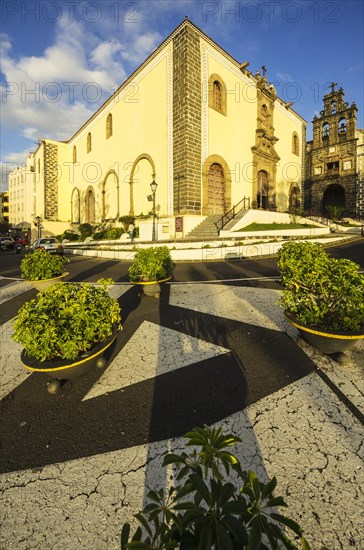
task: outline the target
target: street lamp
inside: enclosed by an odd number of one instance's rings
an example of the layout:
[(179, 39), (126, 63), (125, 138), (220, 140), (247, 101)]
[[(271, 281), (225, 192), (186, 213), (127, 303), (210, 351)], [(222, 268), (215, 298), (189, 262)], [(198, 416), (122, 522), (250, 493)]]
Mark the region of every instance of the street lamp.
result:
[(156, 214), (155, 199), (156, 191), (158, 186), (154, 179), (150, 185), (152, 193), (153, 203), (153, 221), (152, 240), (153, 242), (156, 241)]
[(36, 216), (35, 221), (36, 219), (36, 224), (38, 231), (38, 238), (41, 238), (41, 228), (42, 230), (41, 222), (41, 218), (38, 214), (38, 216)]

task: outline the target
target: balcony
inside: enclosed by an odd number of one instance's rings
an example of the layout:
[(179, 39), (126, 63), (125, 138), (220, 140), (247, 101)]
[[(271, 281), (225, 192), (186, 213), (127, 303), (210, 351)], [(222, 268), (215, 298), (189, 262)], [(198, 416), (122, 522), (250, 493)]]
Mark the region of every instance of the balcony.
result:
[(334, 168), (332, 169), (327, 169), (325, 173), (325, 175), (330, 177), (331, 176), (338, 176), (339, 174), (339, 168)]

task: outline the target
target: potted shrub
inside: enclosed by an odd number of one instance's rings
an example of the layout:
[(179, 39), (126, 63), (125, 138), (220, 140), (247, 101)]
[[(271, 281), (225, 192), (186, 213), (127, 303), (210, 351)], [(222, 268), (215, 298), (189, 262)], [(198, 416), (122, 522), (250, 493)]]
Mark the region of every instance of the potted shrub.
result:
[[(148, 501), (143, 510), (135, 515), (140, 525), (131, 537), (129, 523), (124, 524), (121, 533), (121, 550), (144, 549), (179, 549), (183, 550), (213, 549), (220, 550), (297, 548), (295, 538), (299, 537), (302, 549), (309, 550), (309, 545), (302, 535), (302, 529), (294, 520), (278, 512), (276, 508), (287, 506), (282, 497), (273, 495), (277, 482), (275, 476), (266, 483), (261, 482), (253, 471), (243, 470), (239, 461), (230, 451), (231, 446), (242, 440), (231, 434), (223, 434), (220, 428), (205, 427), (192, 430), (185, 435), (187, 446), (194, 447), (193, 451), (178, 454), (168, 453), (164, 459), (163, 466), (173, 465), (176, 476), (175, 484), (168, 489), (150, 490), (147, 495)], [(231, 470), (240, 485), (233, 484), (229, 475)]]
[(169, 248), (165, 245), (160, 247), (151, 247), (138, 250), (135, 255), (133, 263), (128, 271), (130, 279), (137, 284), (143, 285), (144, 294), (159, 297), (160, 293), (160, 283), (170, 279), (172, 275), (174, 265), (171, 256)]
[(53, 284), (61, 281), (68, 273), (65, 273), (65, 264), (70, 261), (62, 255), (55, 254), (51, 254), (45, 250), (40, 248), (30, 254), (28, 254), (21, 260), (21, 273), (23, 278), (31, 282), (34, 287), (38, 290), (44, 290)]
[(319, 243), (297, 242), (286, 242), (278, 252), (278, 266), (281, 271), (281, 282), (284, 287), (282, 294), (281, 303), (285, 310), (286, 319), (298, 328), (303, 338), (315, 347), (328, 354), (342, 352), (354, 344), (359, 339), (364, 338), (364, 276), (358, 272), (359, 266), (348, 259), (336, 259), (328, 255)]
[[(117, 300), (108, 294), (107, 287), (111, 280), (101, 279), (98, 285), (87, 283), (76, 283), (54, 284), (21, 307), (14, 322), (14, 331), (12, 338), (24, 347), (21, 356), (22, 363), (30, 371), (48, 373), (58, 380), (77, 378), (94, 366), (105, 366), (103, 354), (116, 338), (117, 331), (121, 329), (120, 320), (120, 308)], [(60, 388), (60, 383), (54, 383), (49, 391), (55, 391)]]

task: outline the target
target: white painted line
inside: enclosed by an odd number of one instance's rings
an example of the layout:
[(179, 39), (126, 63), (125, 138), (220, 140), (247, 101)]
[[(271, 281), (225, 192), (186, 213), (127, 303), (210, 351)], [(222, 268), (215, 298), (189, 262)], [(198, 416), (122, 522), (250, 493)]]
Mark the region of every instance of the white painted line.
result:
[(229, 352), (229, 350), (222, 347), (176, 331), (168, 328), (162, 327), (145, 320), (117, 356), (108, 367), (105, 372), (84, 398), (89, 399), (114, 391), (119, 390), (127, 386), (138, 383), (201, 361)]
[(170, 294), (170, 305), (182, 307), (208, 314), (278, 331), (296, 333), (295, 329), (285, 320), (283, 312), (277, 304), (281, 291), (273, 289), (267, 289), (218, 285), (209, 286), (201, 284), (193, 287), (193, 292), (186, 286), (172, 286)]
[(25, 281), (21, 281), (17, 280), (17, 281), (0, 288), (0, 304), (1, 304), (19, 295), (32, 289), (33, 288), (31, 284)]

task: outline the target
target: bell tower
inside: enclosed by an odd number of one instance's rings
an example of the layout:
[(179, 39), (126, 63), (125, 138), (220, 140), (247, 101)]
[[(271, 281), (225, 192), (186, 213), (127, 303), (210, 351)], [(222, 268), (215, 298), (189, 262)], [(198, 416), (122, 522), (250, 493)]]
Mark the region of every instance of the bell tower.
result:
[(324, 108), (313, 120), (313, 141), (308, 143), (307, 152), (308, 161), (307, 165), (305, 191), (305, 208), (311, 210), (315, 213), (327, 216), (332, 207), (337, 207), (347, 216), (356, 216), (357, 196), (356, 171), (357, 157), (356, 116), (357, 108), (354, 102), (350, 105), (344, 99), (344, 92), (342, 88), (336, 89), (337, 83), (333, 82), (330, 86), (332, 90), (324, 96)]

